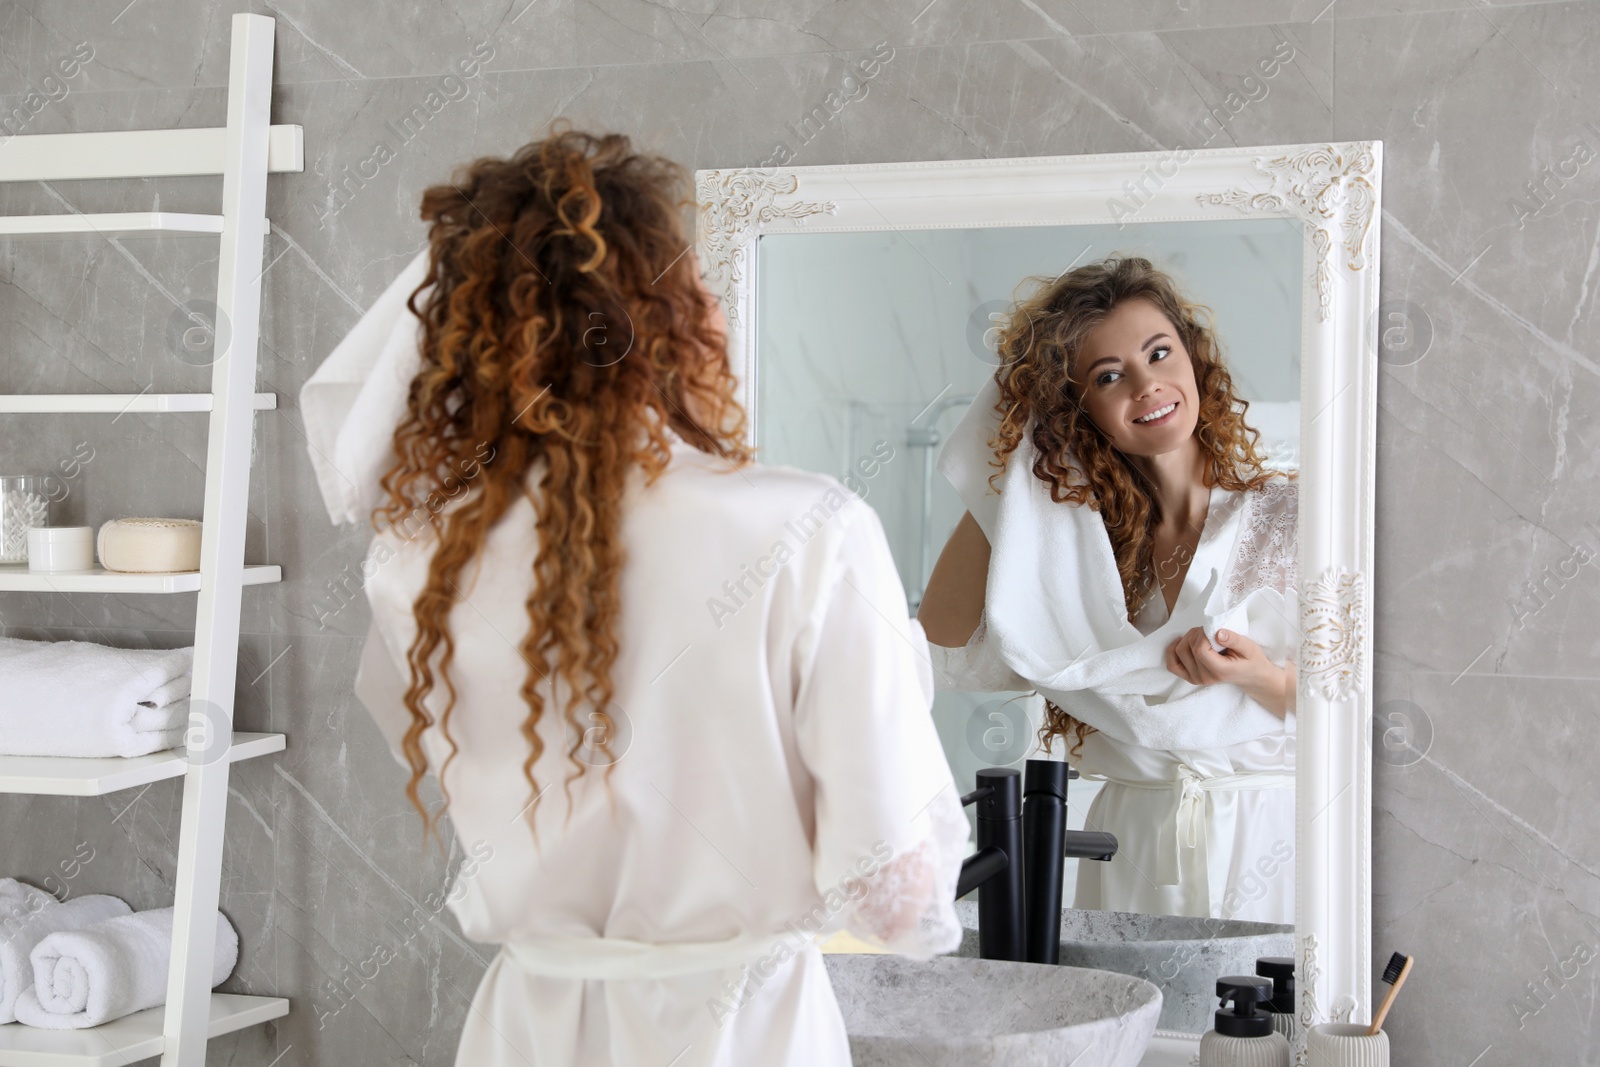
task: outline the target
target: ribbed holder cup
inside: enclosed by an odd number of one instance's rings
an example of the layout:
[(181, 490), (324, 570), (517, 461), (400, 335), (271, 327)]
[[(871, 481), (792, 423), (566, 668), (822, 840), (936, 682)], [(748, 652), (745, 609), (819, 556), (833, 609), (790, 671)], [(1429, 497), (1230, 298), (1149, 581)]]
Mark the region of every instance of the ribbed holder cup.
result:
[(1308, 1061), (1317, 1067), (1390, 1067), (1389, 1042), (1384, 1030), (1368, 1037), (1366, 1024), (1328, 1023), (1313, 1027), (1307, 1034)]

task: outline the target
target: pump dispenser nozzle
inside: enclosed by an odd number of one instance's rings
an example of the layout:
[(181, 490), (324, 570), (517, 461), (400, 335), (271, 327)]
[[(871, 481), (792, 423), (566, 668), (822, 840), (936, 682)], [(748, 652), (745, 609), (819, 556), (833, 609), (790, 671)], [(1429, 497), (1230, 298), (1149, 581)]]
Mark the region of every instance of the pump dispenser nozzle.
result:
[(1236, 1037), (1261, 1037), (1273, 1033), (1271, 1017), (1258, 1006), (1271, 1000), (1272, 984), (1270, 980), (1255, 976), (1230, 976), (1217, 979), (1216, 991), (1222, 1007), (1214, 1015), (1216, 1033)]
[(1264, 1005), (1272, 1017), (1274, 1030), (1287, 1038), (1292, 1044), (1296, 1036), (1297, 1026), (1295, 1012), (1295, 984), (1294, 980), (1295, 960), (1290, 957), (1260, 957), (1256, 962), (1256, 975), (1273, 980), (1272, 998)]
[(1290, 1067), (1290, 1049), (1284, 1035), (1274, 1032), (1272, 1016), (1260, 1007), (1272, 997), (1273, 988), (1270, 980), (1257, 976), (1228, 976), (1217, 979), (1216, 990), (1221, 1006), (1214, 1016), (1215, 1029), (1201, 1036), (1199, 1067)]

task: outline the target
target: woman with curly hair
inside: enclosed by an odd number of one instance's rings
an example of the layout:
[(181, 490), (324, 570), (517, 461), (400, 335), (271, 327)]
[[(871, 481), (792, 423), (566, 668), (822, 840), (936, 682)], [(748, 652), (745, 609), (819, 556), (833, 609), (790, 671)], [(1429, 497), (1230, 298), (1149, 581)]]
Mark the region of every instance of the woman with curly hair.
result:
[(1110, 863), (1080, 862), (1075, 907), (1293, 922), (1297, 475), (1268, 469), (1202, 307), (1184, 298), (1171, 278), (1141, 257), (1113, 257), (1046, 280), (1014, 308), (999, 335), (1000, 365), (952, 434), (938, 460), (969, 508), (941, 554), (919, 611), (944, 689), (1039, 692), (1046, 710), (1038, 738), (1047, 753), (1060, 741), (1084, 777), (1105, 782), (1086, 815), (1087, 828), (1114, 833), (1121, 847)]
[[(422, 196), (429, 247), (399, 282), (411, 318), (393, 322), (405, 350), (404, 405), (387, 452), (375, 536), (363, 572), (373, 623), (356, 688), (410, 778), (405, 789), (429, 833), (444, 809), (471, 858), (458, 869), (446, 898), (468, 939), (501, 944), (468, 1009), (455, 1063), (468, 1067), (544, 1065), (848, 1065), (849, 1047), (816, 937), (842, 928), (885, 949), (926, 957), (960, 942), (952, 899), (968, 829), (929, 713), (934, 688), (920, 625), (906, 614), (904, 593), (875, 512), (831, 477), (753, 463), (726, 353), (725, 323), (683, 231), (685, 176), (678, 164), (633, 151), (627, 138), (555, 129), (507, 158), (481, 158)], [(430, 814), (417, 787), (431, 771), (445, 803)]]

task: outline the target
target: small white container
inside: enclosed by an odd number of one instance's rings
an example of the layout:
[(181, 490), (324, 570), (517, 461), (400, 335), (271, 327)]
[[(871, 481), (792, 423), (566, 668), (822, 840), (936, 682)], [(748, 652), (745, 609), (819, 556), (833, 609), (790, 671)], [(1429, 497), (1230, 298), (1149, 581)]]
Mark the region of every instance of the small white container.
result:
[(29, 571), (87, 571), (95, 568), (95, 531), (93, 527), (83, 526), (58, 527), (38, 526), (27, 530), (27, 556)]
[(1389, 1067), (1390, 1059), (1387, 1033), (1381, 1030), (1375, 1035), (1367, 1035), (1367, 1024), (1328, 1023), (1313, 1027), (1306, 1036), (1310, 1063), (1332, 1067)]

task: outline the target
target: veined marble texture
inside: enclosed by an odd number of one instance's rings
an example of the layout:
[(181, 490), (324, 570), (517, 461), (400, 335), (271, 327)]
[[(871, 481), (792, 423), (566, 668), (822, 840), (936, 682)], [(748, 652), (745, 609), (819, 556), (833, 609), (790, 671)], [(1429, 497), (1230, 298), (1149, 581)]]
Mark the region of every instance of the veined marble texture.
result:
[[(697, 167), (760, 166), (783, 141), (798, 165), (1173, 149), (1219, 108), (1214, 145), (1382, 139), (1386, 156), (1377, 503), (1373, 961), (1403, 950), (1417, 966), (1387, 1024), (1397, 1064), (1600, 1064), (1593, 1037), (1600, 971), (1600, 785), (1595, 687), (1600, 668), (1600, 446), (1600, 319), (1600, 160), (1600, 3), (1479, 0), (547, 0), (272, 0), (14, 0), (0, 5), (0, 117), (15, 111), (80, 44), (94, 54), (12, 133), (222, 124), (231, 12), (247, 9), (278, 18), (274, 120), (305, 126), (306, 172), (271, 178), (260, 381), (281, 406), (257, 417), (248, 559), (282, 564), (284, 584), (245, 591), (237, 725), (288, 733), (288, 751), (233, 768), (221, 906), (241, 932), (241, 965), (223, 989), (291, 997), (289, 1017), (212, 1041), (213, 1062), (259, 1067), (342, 1063), (450, 1064), (472, 992), (495, 949), (465, 941), (445, 914), (413, 936), (400, 921), (438, 892), (463, 852), (425, 849), (398, 770), (351, 691), (366, 609), (331, 592), (362, 556), (366, 534), (326, 523), (295, 408), (299, 386), (425, 239), (415, 214), (420, 190), (478, 154), (511, 152), (560, 114)], [(0, 241), (0, 391), (199, 389), (205, 374), (177, 357), (168, 329), (184, 302), (213, 297), (214, 243), (163, 240)], [(94, 523), (121, 514), (198, 514), (205, 433), (199, 416), (8, 417), (0, 421), (4, 473), (44, 472), (91, 447), (60, 521)], [(0, 872), (40, 885), (87, 841), (97, 857), (73, 876), (72, 892), (114, 892), (139, 909), (172, 903), (181, 785), (173, 781), (89, 800), (0, 796)], [(0, 594), (6, 633), (168, 645), (188, 642), (195, 597)], [(164, 181), (0, 188), (0, 211), (215, 210), (214, 182)], [(880, 42), (894, 50), (865, 94), (805, 137), (796, 128)], [(1270, 81), (1244, 81), (1284, 41), (1294, 55)], [(441, 85), (449, 103), (419, 127), (404, 118)], [(363, 167), (386, 142), (394, 158)], [(379, 944), (398, 958), (371, 968)]]

